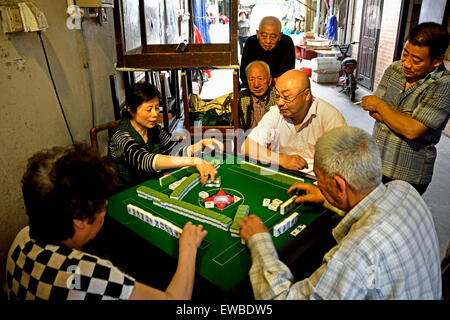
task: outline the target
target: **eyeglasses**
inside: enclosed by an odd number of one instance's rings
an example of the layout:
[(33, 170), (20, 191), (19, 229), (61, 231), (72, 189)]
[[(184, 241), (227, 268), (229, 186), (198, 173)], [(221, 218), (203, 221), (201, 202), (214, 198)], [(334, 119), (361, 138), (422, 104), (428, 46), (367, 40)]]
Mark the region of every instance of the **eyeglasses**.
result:
[(273, 41), (278, 39), (279, 35), (280, 34), (276, 34), (274, 33), (268, 34), (265, 32), (260, 32), (259, 34), (262, 39), (264, 39), (268, 38)]
[(275, 92), (275, 99), (278, 100), (282, 100), (286, 103), (290, 103), (294, 101), (297, 97), (299, 95), (305, 91), (305, 90), (309, 88), (307, 87), (295, 95), (293, 96), (288, 97), (280, 95), (278, 92)]

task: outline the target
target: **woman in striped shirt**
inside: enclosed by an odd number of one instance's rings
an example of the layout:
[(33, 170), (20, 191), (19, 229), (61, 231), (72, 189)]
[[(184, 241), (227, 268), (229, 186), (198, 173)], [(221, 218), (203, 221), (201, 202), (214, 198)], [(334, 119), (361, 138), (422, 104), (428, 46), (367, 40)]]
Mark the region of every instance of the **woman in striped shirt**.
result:
[(205, 184), (208, 179), (214, 179), (217, 173), (216, 169), (204, 160), (193, 155), (201, 152), (204, 147), (213, 148), (215, 147), (223, 151), (223, 144), (215, 139), (204, 139), (192, 145), (184, 143), (179, 143), (178, 139), (172, 137), (172, 135), (164, 131), (157, 122), (159, 111), (159, 104), (160, 94), (153, 84), (145, 83), (139, 83), (130, 87), (126, 95), (126, 104), (123, 111), (123, 119), (113, 131), (108, 146), (108, 155), (112, 160), (118, 172), (120, 189), (124, 189), (140, 183), (146, 180), (157, 177), (161, 170), (195, 165), (201, 176), (201, 183)]

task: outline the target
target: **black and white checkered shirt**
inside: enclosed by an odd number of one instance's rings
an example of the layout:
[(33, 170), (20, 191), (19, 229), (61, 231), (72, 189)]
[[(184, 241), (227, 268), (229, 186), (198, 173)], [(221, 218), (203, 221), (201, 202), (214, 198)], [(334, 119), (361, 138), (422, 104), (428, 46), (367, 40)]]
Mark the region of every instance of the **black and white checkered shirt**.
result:
[(10, 248), (7, 259), (7, 293), (10, 300), (32, 300), (36, 299), (49, 300), (103, 300), (128, 299), (133, 291), (135, 280), (118, 269), (111, 262), (83, 252), (60, 245), (47, 244), (43, 245), (30, 238), (28, 225), (19, 232)]

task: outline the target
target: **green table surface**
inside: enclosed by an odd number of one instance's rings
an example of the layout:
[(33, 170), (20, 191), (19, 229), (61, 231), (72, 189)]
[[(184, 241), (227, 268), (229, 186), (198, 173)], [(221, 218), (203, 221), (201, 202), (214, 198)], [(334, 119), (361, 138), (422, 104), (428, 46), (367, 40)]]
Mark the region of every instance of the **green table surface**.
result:
[[(267, 208), (262, 206), (263, 199), (268, 198), (272, 200), (276, 198), (285, 201), (291, 197), (286, 191), (290, 186), (271, 179), (267, 176), (260, 175), (241, 169), (239, 164), (243, 159), (227, 154), (222, 156), (223, 163), (218, 170), (218, 176), (222, 176), (222, 183), (220, 188), (207, 188), (198, 183), (182, 200), (197, 205), (201, 205), (201, 200), (197, 194), (201, 191), (206, 191), (210, 194), (221, 189), (242, 199), (221, 211), (216, 208), (210, 209), (233, 218), (239, 204), (245, 204), (250, 206), (250, 214), (254, 214), (260, 217), (272, 235), (274, 225), (294, 212), (299, 212), (299, 219), (297, 223), (283, 234), (277, 237), (272, 237), (277, 251), (294, 238), (290, 233), (294, 228), (300, 224), (308, 225), (319, 216), (320, 212), (314, 211), (312, 207), (304, 205), (294, 207), (284, 216)], [(199, 248), (198, 252), (196, 269), (198, 273), (216, 285), (228, 292), (246, 277), (251, 266), (251, 260), (250, 253), (246, 246), (242, 244), (240, 238), (231, 236), (231, 233), (205, 223), (201, 223), (208, 232)], [(156, 178), (143, 183), (114, 195), (109, 200), (106, 212), (114, 219), (168, 254), (174, 257), (178, 257), (178, 239), (161, 230), (127, 213), (127, 204), (133, 204), (156, 216), (159, 216), (182, 228), (189, 221), (195, 224), (200, 224), (200, 222), (154, 205), (151, 201), (139, 197), (136, 192), (137, 187), (143, 185), (169, 195), (172, 191), (166, 186), (161, 186)], [(307, 182), (313, 182), (308, 179), (302, 178)]]

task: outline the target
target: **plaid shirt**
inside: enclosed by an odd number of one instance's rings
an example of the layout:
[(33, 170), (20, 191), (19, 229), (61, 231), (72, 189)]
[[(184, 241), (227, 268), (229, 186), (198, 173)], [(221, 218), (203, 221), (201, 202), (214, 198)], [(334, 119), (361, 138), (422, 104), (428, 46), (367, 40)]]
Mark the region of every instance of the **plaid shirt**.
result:
[[(267, 94), (263, 97), (259, 99), (251, 94), (250, 89), (245, 89), (239, 92), (238, 112), (239, 122), (239, 127), (245, 130), (255, 127), (262, 118), (270, 109), (270, 107), (276, 105), (275, 92), (275, 88), (271, 85), (270, 90)], [(255, 106), (255, 102), (258, 104)]]
[(450, 115), (450, 74), (442, 64), (424, 78), (420, 80), (404, 91), (406, 80), (402, 72), (402, 61), (396, 61), (386, 70), (376, 91), (375, 95), (381, 98), (389, 105), (399, 111), (410, 116), (433, 130), (434, 131), (421, 138), (409, 140), (393, 131), (385, 124), (377, 121), (374, 126), (373, 134), (380, 148), (383, 165), (383, 175), (393, 179), (400, 179), (415, 184), (427, 184), (431, 182), (436, 154), (435, 145), (439, 142), (442, 131), (445, 127)]
[(129, 299), (134, 287), (135, 280), (118, 269), (108, 261), (86, 253), (60, 245), (48, 244), (42, 244), (30, 238), (28, 225), (19, 232), (10, 248), (7, 258), (7, 268), (6, 272), (7, 286), (7, 293), (10, 300), (106, 300)]
[(267, 96), (261, 99), (255, 96), (252, 96), (253, 116), (252, 124), (251, 128), (252, 128), (256, 127), (259, 122), (267, 111), (267, 107), (266, 107), (269, 100), (269, 96)]
[(404, 181), (394, 181), (386, 185), (381, 184), (355, 206), (352, 210), (347, 213), (333, 231), (333, 236), (338, 244), (324, 255), (323, 264), (308, 278), (293, 284), (293, 277), (287, 266), (279, 260), (269, 233), (259, 233), (252, 236), (248, 241), (253, 263), (249, 273), (256, 299), (441, 299), (441, 278), (439, 246), (432, 216), (427, 206), (415, 189)]
[[(149, 179), (155, 178), (159, 172), (155, 167), (155, 162), (157, 158), (158, 154), (171, 154), (178, 142), (173, 140), (171, 135), (167, 133), (157, 124), (147, 132), (148, 138), (147, 144), (137, 131), (132, 126), (129, 119), (124, 118), (114, 130), (109, 141), (108, 148), (108, 155), (113, 162), (118, 173), (119, 179), (119, 188), (123, 189), (137, 184)], [(176, 151), (176, 155), (186, 155), (187, 146)]]

